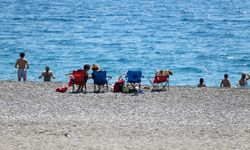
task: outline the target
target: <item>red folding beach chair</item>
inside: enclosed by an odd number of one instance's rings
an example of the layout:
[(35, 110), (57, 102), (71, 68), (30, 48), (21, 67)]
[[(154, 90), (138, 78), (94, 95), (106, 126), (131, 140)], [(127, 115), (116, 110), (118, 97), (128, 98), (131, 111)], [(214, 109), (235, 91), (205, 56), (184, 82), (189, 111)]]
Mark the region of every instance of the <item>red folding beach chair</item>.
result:
[(75, 92), (75, 86), (79, 87), (78, 88), (77, 91), (83, 91), (83, 88), (85, 88), (85, 93), (86, 91), (86, 84), (85, 75), (83, 71), (82, 70), (78, 70), (78, 71), (73, 70), (72, 76), (69, 76), (70, 78), (69, 86), (73, 85), (72, 86), (72, 92)]
[(161, 71), (156, 71), (155, 77), (154, 77), (152, 81), (149, 77), (149, 82), (151, 83), (152, 87), (152, 91), (162, 91), (166, 90), (166, 86), (167, 86), (169, 91), (169, 75), (172, 75), (172, 71), (168, 70), (159, 70)]

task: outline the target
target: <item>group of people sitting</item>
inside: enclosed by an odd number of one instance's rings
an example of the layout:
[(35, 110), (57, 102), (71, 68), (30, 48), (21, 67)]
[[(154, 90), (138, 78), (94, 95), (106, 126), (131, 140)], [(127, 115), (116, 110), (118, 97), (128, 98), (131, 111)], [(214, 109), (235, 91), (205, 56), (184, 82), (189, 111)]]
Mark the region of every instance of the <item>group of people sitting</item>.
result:
[[(246, 73), (242, 72), (242, 75), (240, 80), (238, 81), (237, 86), (242, 87), (247, 86), (247, 80), (248, 80), (250, 79), (250, 75)], [(228, 80), (229, 76), (228, 74), (224, 74), (224, 79), (221, 81), (220, 86), (220, 87), (231, 88), (231, 84), (229, 78)], [(198, 83), (197, 87), (206, 87), (206, 85), (203, 78), (200, 78), (199, 85)]]
[[(89, 64), (85, 64), (83, 67), (83, 69), (78, 69), (76, 72), (80, 73), (82, 76), (82, 84), (79, 86), (78, 87), (77, 91), (83, 91), (84, 86), (86, 89), (86, 84), (88, 79), (91, 78), (93, 79), (95, 74), (94, 72), (97, 72), (101, 70), (98, 64), (93, 64), (90, 68), (90, 65)], [(73, 84), (74, 80), (74, 72), (72, 72), (65, 75), (70, 76), (70, 80), (69, 85), (70, 86)], [(89, 73), (88, 73), (91, 68), (92, 72), (91, 76), (89, 76)]]

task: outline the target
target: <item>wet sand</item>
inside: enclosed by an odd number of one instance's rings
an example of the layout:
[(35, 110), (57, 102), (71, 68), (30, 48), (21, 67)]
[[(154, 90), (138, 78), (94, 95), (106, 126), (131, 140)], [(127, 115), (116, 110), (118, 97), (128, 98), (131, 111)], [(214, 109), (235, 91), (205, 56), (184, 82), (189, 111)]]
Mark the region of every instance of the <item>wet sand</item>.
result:
[(56, 93), (54, 88), (66, 85), (66, 83), (50, 83), (28, 82), (0, 81), (0, 149), (7, 149), (87, 149), (91, 150), (100, 149), (106, 149), (110, 150), (115, 149), (121, 150), (126, 149), (198, 149), (241, 149), (246, 150), (250, 149), (250, 89), (244, 89), (197, 88), (187, 87), (170, 87), (170, 91), (160, 92), (153, 92), (147, 91), (143, 94), (125, 94), (108, 92), (99, 94), (93, 93), (92, 85), (88, 85), (88, 94), (79, 93), (75, 94), (70, 92), (64, 93)]

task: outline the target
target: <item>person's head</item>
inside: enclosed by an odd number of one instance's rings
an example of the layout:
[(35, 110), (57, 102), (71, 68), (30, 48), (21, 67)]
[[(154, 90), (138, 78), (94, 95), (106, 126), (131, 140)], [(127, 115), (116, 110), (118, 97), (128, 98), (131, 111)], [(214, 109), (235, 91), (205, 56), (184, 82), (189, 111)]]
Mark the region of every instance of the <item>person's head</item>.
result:
[(224, 74), (224, 78), (227, 79), (228, 79), (229, 75), (228, 77), (228, 74)]
[(242, 79), (245, 79), (246, 78), (246, 74), (242, 74)]
[(94, 71), (98, 71), (100, 69), (99, 65), (95, 64), (94, 63), (91, 67), (91, 70)]
[(20, 55), (21, 58), (24, 58), (25, 57), (25, 53), (23, 52), (21, 52)]
[(200, 78), (200, 84), (203, 84), (204, 83), (204, 79), (202, 78)]
[(90, 70), (90, 65), (89, 64), (85, 64), (83, 68), (85, 69), (83, 70), (88, 70), (86, 71)]
[(46, 72), (49, 72), (50, 68), (51, 67), (47, 66), (45, 68)]
[(168, 70), (169, 75), (173, 75), (173, 71), (172, 70)]

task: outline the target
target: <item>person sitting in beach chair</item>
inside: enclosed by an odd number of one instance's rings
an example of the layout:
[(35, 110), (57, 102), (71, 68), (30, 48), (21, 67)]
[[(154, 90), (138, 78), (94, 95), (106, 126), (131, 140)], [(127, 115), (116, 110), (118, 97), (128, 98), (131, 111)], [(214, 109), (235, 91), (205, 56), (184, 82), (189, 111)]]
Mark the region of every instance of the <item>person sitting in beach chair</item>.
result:
[[(142, 72), (140, 71), (134, 71), (128, 70), (126, 76), (125, 76), (127, 84), (127, 87), (131, 86), (131, 88), (132, 86), (131, 91), (136, 91), (136, 93), (139, 89), (140, 92), (141, 88), (141, 84)], [(137, 89), (138, 86), (138, 90)]]
[(88, 72), (90, 68), (90, 67), (88, 64), (84, 65), (84, 69), (83, 70), (81, 69), (76, 70), (78, 71), (73, 70), (73, 72), (69, 74), (66, 75), (69, 75), (70, 79), (69, 86), (72, 86), (72, 92), (76, 92), (75, 91), (75, 86), (78, 86), (78, 89), (76, 91), (79, 91), (83, 92), (83, 88), (85, 88), (85, 92), (87, 92), (87, 88), (86, 85), (88, 78)]
[[(108, 81), (110, 77), (107, 77), (107, 75), (106, 71), (101, 71), (101, 70), (99, 71), (93, 71), (92, 76), (92, 77), (94, 81), (94, 92), (100, 92), (102, 89), (102, 92), (104, 92), (108, 91)], [(98, 86), (98, 90), (97, 88)]]
[(156, 71), (154, 79), (152, 81), (149, 77), (149, 82), (150, 82), (152, 86), (152, 90), (150, 91), (162, 91), (166, 90), (166, 87), (167, 85), (169, 90), (169, 76), (173, 74), (171, 70), (159, 70), (157, 71)]
[(100, 66), (97, 64), (92, 64), (91, 69), (93, 71), (97, 71), (101, 70)]

